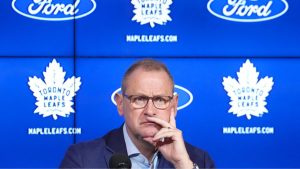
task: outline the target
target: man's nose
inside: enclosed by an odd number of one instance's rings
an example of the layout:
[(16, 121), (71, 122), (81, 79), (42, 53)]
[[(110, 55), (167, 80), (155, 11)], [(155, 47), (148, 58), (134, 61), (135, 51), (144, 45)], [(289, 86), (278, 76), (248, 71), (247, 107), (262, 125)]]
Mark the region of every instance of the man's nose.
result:
[(157, 109), (155, 107), (152, 101), (152, 99), (149, 99), (148, 103), (145, 108), (144, 110), (144, 114), (148, 116), (155, 116), (156, 114)]

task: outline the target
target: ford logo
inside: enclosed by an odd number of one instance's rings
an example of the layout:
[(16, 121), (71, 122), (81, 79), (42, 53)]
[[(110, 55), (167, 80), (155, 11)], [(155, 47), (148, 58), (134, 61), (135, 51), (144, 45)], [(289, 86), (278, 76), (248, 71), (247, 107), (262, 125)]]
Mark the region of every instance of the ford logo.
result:
[[(174, 88), (174, 94), (177, 94), (179, 96), (178, 101), (178, 105), (177, 110), (183, 109), (184, 108), (191, 104), (191, 103), (193, 100), (193, 96), (191, 92), (185, 88), (178, 85), (175, 85)], [(116, 106), (115, 97), (116, 94), (121, 92), (121, 88), (119, 88), (113, 92), (111, 96), (111, 100)]]
[(207, 5), (207, 8), (210, 13), (219, 18), (232, 21), (241, 22), (256, 22), (265, 21), (277, 18), (287, 12), (288, 8), (288, 3), (284, 0), (210, 0)]
[(12, 8), (18, 13), (26, 17), (39, 20), (52, 21), (60, 21), (78, 19), (86, 16), (92, 13), (96, 8), (96, 4), (95, 0), (13, 0), (12, 3)]

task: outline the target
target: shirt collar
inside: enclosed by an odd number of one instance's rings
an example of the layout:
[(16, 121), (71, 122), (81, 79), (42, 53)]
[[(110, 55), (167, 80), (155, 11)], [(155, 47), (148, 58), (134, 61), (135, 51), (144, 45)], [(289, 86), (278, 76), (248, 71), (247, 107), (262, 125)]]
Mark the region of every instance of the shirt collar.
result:
[(140, 153), (140, 152), (134, 144), (128, 134), (126, 124), (126, 122), (123, 126), (124, 139), (125, 141), (127, 152), (129, 157), (133, 155), (139, 155)]

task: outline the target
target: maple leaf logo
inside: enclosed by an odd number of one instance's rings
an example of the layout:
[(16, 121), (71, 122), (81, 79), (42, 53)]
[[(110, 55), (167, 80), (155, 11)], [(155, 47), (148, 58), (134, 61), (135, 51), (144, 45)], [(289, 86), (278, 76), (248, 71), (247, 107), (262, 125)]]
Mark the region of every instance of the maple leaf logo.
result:
[(135, 15), (132, 19), (132, 21), (135, 21), (140, 22), (141, 26), (142, 25), (149, 23), (152, 28), (155, 27), (155, 23), (158, 24), (162, 25), (166, 23), (167, 21), (171, 21), (172, 20), (169, 15), (170, 11), (169, 8), (172, 3), (172, 0), (153, 0), (147, 1), (135, 0), (131, 0), (132, 5), (133, 4), (135, 8), (133, 12), (135, 13)]
[(65, 82), (65, 76), (66, 72), (63, 71), (63, 69), (57, 61), (54, 58), (53, 60), (46, 69), (46, 72), (43, 72), (45, 83), (42, 79), (35, 77), (29, 77), (29, 81), (28, 84), (30, 88), (37, 100), (36, 104), (37, 108), (35, 109), (34, 113), (38, 113), (44, 117), (52, 116), (54, 120), (57, 120), (58, 116), (67, 117), (71, 113), (76, 113), (72, 107), (73, 103), (73, 98), (78, 90), (81, 84), (80, 77), (76, 78), (74, 77), (68, 78)]
[(235, 114), (239, 117), (245, 115), (249, 121), (251, 118), (251, 116), (261, 117), (264, 113), (269, 113), (265, 106), (267, 105), (266, 98), (271, 90), (274, 83), (272, 77), (269, 78), (268, 76), (263, 78), (258, 81), (259, 72), (256, 71), (256, 69), (248, 59), (239, 70), (241, 71), (237, 73), (238, 81), (230, 76), (223, 78), (223, 85), (225, 90), (227, 91), (228, 95), (231, 99), (230, 103), (231, 107), (228, 112)]

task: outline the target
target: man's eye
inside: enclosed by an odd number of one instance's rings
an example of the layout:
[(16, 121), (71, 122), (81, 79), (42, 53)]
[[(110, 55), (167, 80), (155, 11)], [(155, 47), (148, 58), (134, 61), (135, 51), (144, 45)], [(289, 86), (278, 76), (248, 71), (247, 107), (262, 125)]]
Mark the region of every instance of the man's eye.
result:
[(141, 96), (133, 98), (133, 102), (143, 102), (148, 100), (147, 97)]
[(161, 97), (157, 97), (152, 99), (156, 102), (166, 103), (167, 101), (167, 100)]

